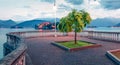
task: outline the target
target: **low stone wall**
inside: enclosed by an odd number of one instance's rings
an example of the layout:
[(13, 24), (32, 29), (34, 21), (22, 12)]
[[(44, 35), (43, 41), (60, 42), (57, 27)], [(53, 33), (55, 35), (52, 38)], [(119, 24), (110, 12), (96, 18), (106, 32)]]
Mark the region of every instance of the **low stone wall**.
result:
[(91, 39), (95, 39), (107, 41), (118, 42), (120, 42), (120, 32), (109, 32), (103, 31), (105, 32), (101, 31), (83, 31), (81, 34), (81, 36), (91, 38)]
[(4, 58), (0, 60), (0, 65), (26, 65), (25, 62), (26, 62), (25, 59), (27, 46), (23, 43), (23, 38), (19, 35), (15, 33), (10, 33), (8, 34), (7, 35), (7, 41), (8, 42), (4, 43)]

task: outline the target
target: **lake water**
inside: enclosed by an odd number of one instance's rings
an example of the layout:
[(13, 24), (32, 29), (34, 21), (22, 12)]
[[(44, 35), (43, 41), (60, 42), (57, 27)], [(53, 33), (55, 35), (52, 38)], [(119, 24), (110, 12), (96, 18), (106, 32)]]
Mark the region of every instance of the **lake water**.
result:
[[(36, 29), (7, 29), (3, 28), (5, 29), (1, 28), (3, 29), (0, 28), (0, 60), (3, 56), (3, 45), (6, 41), (7, 37), (6, 39), (6, 33), (12, 32), (23, 31), (32, 31)], [(85, 30), (89, 30), (98, 31), (103, 31), (116, 32), (120, 32), (120, 28), (110, 28), (104, 27), (100, 27), (98, 28), (88, 28), (90, 29), (86, 28)]]
[(31, 31), (36, 29), (10, 29), (0, 28), (0, 60), (3, 56), (3, 45), (6, 41), (7, 40), (6, 33), (12, 32), (23, 31)]

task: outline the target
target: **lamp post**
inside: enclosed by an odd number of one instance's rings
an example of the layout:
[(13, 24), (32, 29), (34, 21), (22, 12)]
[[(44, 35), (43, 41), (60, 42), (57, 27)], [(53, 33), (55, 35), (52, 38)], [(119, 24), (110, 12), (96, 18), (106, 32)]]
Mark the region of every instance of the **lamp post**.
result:
[(55, 12), (55, 37), (57, 37), (56, 30), (56, 10), (57, 12), (56, 0), (54, 0), (54, 7), (53, 8)]

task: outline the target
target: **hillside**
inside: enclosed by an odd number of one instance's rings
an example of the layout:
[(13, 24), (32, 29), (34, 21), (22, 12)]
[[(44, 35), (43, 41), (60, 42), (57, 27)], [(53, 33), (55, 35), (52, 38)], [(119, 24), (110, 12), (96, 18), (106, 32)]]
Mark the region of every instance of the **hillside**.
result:
[[(54, 23), (55, 19), (55, 18), (38, 18), (40, 19), (36, 19), (27, 21), (23, 21), (23, 22), (13, 26), (10, 28), (17, 28), (15, 27), (20, 28), (35, 28), (35, 25), (37, 25), (44, 22), (49, 22)], [(56, 17), (56, 22), (59, 22), (60, 20), (61, 19), (57, 18)]]
[(12, 20), (0, 20), (0, 28), (10, 28), (12, 26), (18, 24)]
[(120, 27), (120, 23), (119, 23), (115, 25), (113, 26), (115, 27)]
[(120, 22), (120, 19), (118, 18), (99, 18), (94, 20), (87, 26), (90, 26), (93, 27), (91, 26), (96, 27), (106, 27), (113, 26)]
[[(113, 26), (119, 23), (120, 23), (120, 19), (118, 18), (97, 18), (99, 19), (92, 20), (92, 22), (87, 26), (90, 27), (108, 27)], [(20, 28), (35, 28), (35, 25), (37, 25), (44, 22), (49, 22), (54, 23), (55, 19), (53, 18), (39, 18), (41, 19), (37, 19), (26, 21), (25, 21), (16, 25), (12, 26), (12, 28), (17, 28), (15, 27)], [(56, 18), (56, 21), (58, 22), (61, 20), (58, 18)]]
[(28, 20), (30, 21), (25, 21), (16, 25), (15, 25), (10, 28), (17, 28), (15, 27), (20, 28), (34, 28), (35, 26), (36, 25), (37, 25), (43, 22), (47, 22), (49, 21), (41, 20)]

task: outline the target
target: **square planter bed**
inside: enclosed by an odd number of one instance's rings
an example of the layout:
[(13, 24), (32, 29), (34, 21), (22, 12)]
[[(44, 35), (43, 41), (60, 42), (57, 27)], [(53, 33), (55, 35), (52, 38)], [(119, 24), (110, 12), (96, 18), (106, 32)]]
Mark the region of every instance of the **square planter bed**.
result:
[(67, 51), (75, 51), (84, 49), (91, 48), (100, 47), (102, 45), (98, 44), (84, 41), (77, 41), (77, 44), (74, 44), (74, 41), (62, 41), (60, 42), (52, 42), (51, 44), (63, 49)]

